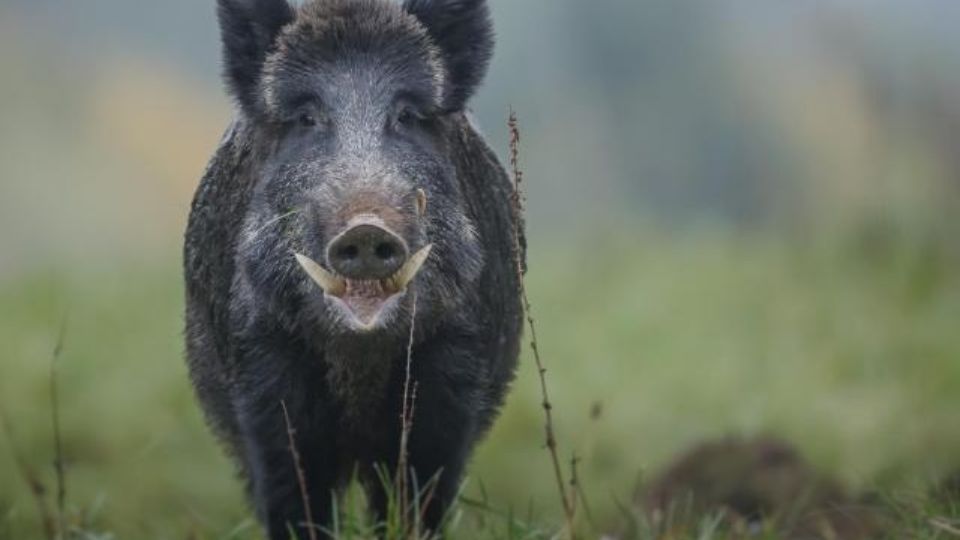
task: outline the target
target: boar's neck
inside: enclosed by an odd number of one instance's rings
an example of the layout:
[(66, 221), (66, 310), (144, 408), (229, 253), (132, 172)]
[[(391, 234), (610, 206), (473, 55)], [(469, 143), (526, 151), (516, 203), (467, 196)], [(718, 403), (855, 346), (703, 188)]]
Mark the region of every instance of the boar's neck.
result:
[(336, 337), (328, 339), (324, 346), (324, 358), (328, 366), (327, 381), (333, 394), (340, 403), (346, 424), (360, 426), (365, 421), (370, 421), (382, 405), (386, 392), (386, 388), (397, 353), (403, 346), (395, 337), (385, 337), (378, 339), (372, 339), (352, 337)]

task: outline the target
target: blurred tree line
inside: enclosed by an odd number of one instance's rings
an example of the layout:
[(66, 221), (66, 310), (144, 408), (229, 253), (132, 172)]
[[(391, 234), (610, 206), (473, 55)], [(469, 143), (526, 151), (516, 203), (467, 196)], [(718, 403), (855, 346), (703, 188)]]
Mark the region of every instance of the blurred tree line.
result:
[[(487, 85), (474, 104), (478, 120), (499, 150), (506, 147), (505, 117), (510, 106), (521, 114), (533, 234), (546, 237), (640, 222), (675, 229), (716, 225), (818, 233), (863, 228), (880, 231), (909, 229), (949, 238), (960, 202), (960, 39), (947, 22), (960, 16), (960, 5), (948, 0), (895, 1), (837, 0), (797, 3), (744, 2), (720, 4), (706, 0), (492, 0), (499, 36), (498, 52)], [(162, 224), (145, 236), (177, 240), (190, 192), (230, 112), (220, 89), (214, 2), (102, 0), (93, 3), (9, 0), (0, 9), (0, 65), (13, 83), (0, 92), (4, 118), (0, 139), (7, 144), (0, 166), (6, 242), (16, 243), (9, 230), (36, 218), (52, 194), (77, 193), (81, 210), (67, 208), (42, 221), (40, 247), (20, 250), (25, 254), (55, 250), (67, 216), (82, 220), (100, 215), (91, 232), (143, 215), (122, 207), (161, 203), (146, 213)], [(96, 176), (97, 182), (71, 182), (69, 176)], [(63, 156), (56, 168), (39, 156)], [(57, 188), (37, 190), (37, 181)], [(178, 144), (185, 132), (192, 144)]]

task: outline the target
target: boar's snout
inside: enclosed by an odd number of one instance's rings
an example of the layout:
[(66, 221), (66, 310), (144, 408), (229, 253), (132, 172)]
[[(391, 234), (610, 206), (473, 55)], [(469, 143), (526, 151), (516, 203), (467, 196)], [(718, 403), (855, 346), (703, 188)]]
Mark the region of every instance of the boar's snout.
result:
[(383, 225), (374, 221), (353, 224), (333, 239), (327, 247), (327, 258), (330, 265), (335, 272), (348, 279), (359, 280), (379, 280), (388, 278), (397, 272), (408, 258), (408, 249), (406, 243), (396, 234)]
[[(317, 215), (318, 231), (324, 230), (324, 238), (331, 238), (325, 245), (324, 266), (305, 254), (294, 252), (294, 256), (301, 269), (324, 293), (323, 298), (327, 305), (341, 315), (335, 319), (353, 331), (365, 331), (388, 326), (412, 283), (426, 263), (432, 250), (432, 244), (418, 245), (424, 234), (421, 224), (412, 222), (414, 209), (422, 218), (425, 196), (417, 191), (416, 204), (404, 204), (403, 197), (387, 191), (372, 192), (364, 191), (342, 199), (340, 210), (329, 213), (326, 220)], [(417, 251), (412, 254), (410, 244), (417, 245)], [(408, 212), (404, 213), (403, 206), (409, 206)], [(403, 236), (396, 231), (405, 231)]]

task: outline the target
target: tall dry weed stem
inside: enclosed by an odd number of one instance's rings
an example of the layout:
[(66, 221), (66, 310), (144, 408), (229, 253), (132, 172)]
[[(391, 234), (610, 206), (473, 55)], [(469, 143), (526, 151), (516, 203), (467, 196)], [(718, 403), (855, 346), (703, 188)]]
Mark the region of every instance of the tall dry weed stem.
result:
[(409, 459), (408, 452), (409, 438), (412, 430), (417, 387), (412, 378), (412, 359), (415, 331), (415, 324), (417, 308), (417, 297), (414, 292), (410, 321), (410, 328), (406, 354), (406, 361), (401, 412), (401, 433), (399, 453), (397, 467), (395, 474), (395, 486), (400, 515), (403, 520), (409, 519), (408, 499), (409, 495), (408, 463)]
[(57, 504), (57, 539), (62, 540), (66, 534), (66, 525), (65, 521), (66, 509), (66, 478), (62, 442), (60, 416), (58, 377), (58, 365), (62, 352), (66, 325), (64, 321), (61, 326), (53, 353), (50, 369), (51, 421), (54, 440), (54, 468), (56, 476), (57, 494), (56, 500)]
[(306, 520), (305, 526), (306, 526), (309, 540), (317, 540), (316, 527), (313, 519), (305, 473), (302, 466), (300, 454), (295, 443), (295, 429), (293, 428), (285, 401), (281, 401), (281, 405), (289, 443), (289, 449), (295, 469)]
[(59, 391), (57, 379), (57, 371), (60, 357), (62, 353), (66, 326), (64, 318), (53, 350), (49, 375), (49, 385), (51, 401), (51, 424), (54, 443), (54, 466), (56, 490), (55, 508), (52, 510), (47, 499), (48, 491), (37, 470), (33, 468), (16, 443), (12, 425), (4, 409), (0, 407), (0, 425), (13, 455), (15, 467), (31, 493), (43, 530), (45, 540), (62, 540), (67, 537), (66, 510), (67, 489), (59, 410)]
[(523, 189), (523, 173), (519, 165), (520, 143), (521, 139), (518, 119), (515, 111), (511, 110), (508, 118), (510, 164), (514, 187), (512, 202), (514, 229), (514, 253), (520, 294), (527, 323), (531, 337), (529, 344), (532, 352), (539, 378), (544, 418), (545, 445), (549, 452), (566, 521), (567, 531), (570, 538), (576, 538), (574, 525), (576, 509), (573, 493), (576, 489), (576, 480), (568, 493), (558, 450), (553, 419), (553, 406), (550, 399), (546, 377), (547, 371), (541, 357), (537, 336), (536, 322), (525, 284), (526, 267), (523, 255), (525, 244), (522, 233), (526, 201)]

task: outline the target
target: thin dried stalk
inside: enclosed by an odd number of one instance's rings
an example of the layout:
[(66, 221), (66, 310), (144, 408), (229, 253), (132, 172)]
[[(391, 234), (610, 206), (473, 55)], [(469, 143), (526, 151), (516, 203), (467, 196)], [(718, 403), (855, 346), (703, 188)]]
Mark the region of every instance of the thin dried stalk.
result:
[(525, 198), (523, 192), (523, 174), (519, 164), (520, 131), (516, 111), (510, 110), (508, 125), (510, 136), (509, 146), (511, 171), (513, 176), (514, 190), (512, 202), (514, 216), (514, 248), (519, 290), (531, 337), (529, 344), (533, 354), (539, 378), (544, 416), (545, 445), (550, 455), (570, 538), (575, 537), (574, 521), (576, 508), (567, 489), (558, 452), (553, 419), (553, 407), (550, 401), (545, 368), (539, 350), (535, 320), (525, 285), (525, 267), (522, 255), (523, 243), (521, 229), (525, 208)]
[(570, 500), (571, 505), (576, 508), (578, 504), (579, 483), (578, 468), (581, 459), (574, 453), (571, 458), (570, 463), (570, 470), (571, 474), (569, 486)]
[(281, 405), (289, 442), (289, 449), (293, 460), (305, 514), (307, 531), (310, 540), (317, 540), (316, 529), (313, 519), (306, 479), (304, 471), (302, 467), (300, 455), (295, 444), (295, 432), (290, 419), (285, 401), (281, 400)]
[(442, 470), (436, 473), (428, 482), (425, 488), (426, 491), (420, 506), (420, 513), (419, 518), (421, 523), (425, 521), (427, 509), (433, 500), (439, 483), (439, 478), (442, 473)]
[(934, 518), (929, 520), (930, 525), (934, 528), (947, 533), (953, 536), (960, 537), (960, 528), (957, 527), (948, 522), (944, 519), (940, 518)]
[(61, 327), (53, 353), (50, 371), (51, 419), (54, 441), (55, 458), (53, 464), (56, 476), (57, 492), (57, 538), (63, 538), (66, 530), (65, 520), (66, 492), (66, 479), (62, 445), (61, 429), (59, 409), (59, 396), (57, 378), (57, 370), (63, 347), (65, 331), (65, 322)]
[(395, 482), (401, 519), (408, 519), (408, 473), (407, 469), (409, 459), (408, 448), (410, 435), (413, 425), (413, 419), (415, 407), (416, 385), (412, 380), (412, 358), (415, 334), (415, 325), (417, 309), (417, 296), (415, 292), (412, 299), (412, 304), (406, 362), (401, 413), (401, 431), (400, 444)]
[(46, 488), (37, 473), (25, 458), (16, 444), (11, 425), (5, 411), (0, 407), (0, 424), (7, 439), (14, 459), (17, 470), (25, 483), (28, 487), (33, 498), (44, 532), (44, 537), (48, 540), (55, 540), (56, 536), (55, 527), (55, 521), (46, 499)]
[(597, 527), (579, 475), (579, 468), (583, 458), (574, 453), (570, 462), (571, 471), (570, 490), (571, 496), (572, 506), (577, 509), (582, 509), (587, 522), (595, 531)]

